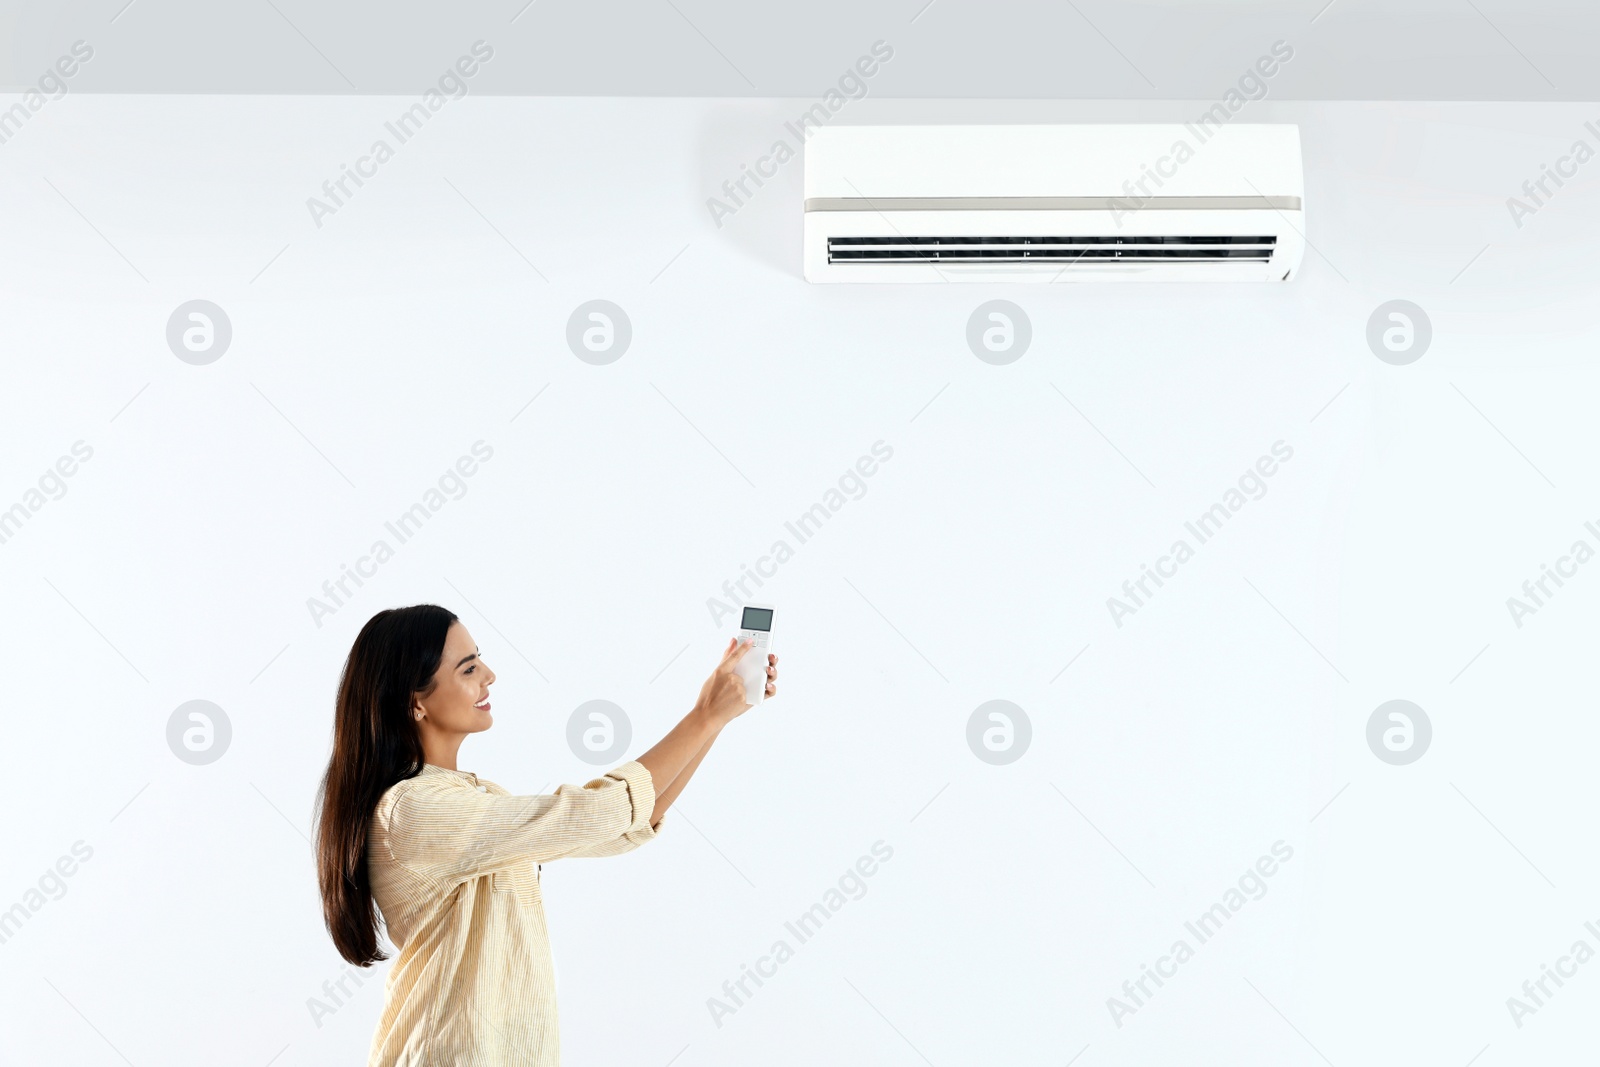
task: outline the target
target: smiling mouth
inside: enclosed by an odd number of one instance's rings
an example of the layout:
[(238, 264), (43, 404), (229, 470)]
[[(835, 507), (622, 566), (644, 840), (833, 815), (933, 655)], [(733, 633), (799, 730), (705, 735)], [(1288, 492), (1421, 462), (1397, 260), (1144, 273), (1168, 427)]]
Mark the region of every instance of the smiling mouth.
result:
[(485, 696), (481, 701), (472, 706), (480, 710), (490, 710), (489, 696)]

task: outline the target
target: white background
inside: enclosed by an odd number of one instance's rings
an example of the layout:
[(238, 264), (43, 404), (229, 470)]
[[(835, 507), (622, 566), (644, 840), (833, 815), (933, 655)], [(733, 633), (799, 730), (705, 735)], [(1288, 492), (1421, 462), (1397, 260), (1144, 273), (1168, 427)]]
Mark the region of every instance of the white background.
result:
[[(1248, 119), (1302, 124), (1311, 252), (1289, 285), (808, 287), (799, 277), (799, 160), (717, 229), (704, 204), (812, 101), (466, 99), (450, 103), (320, 230), (304, 204), (414, 99), (71, 97), (50, 103), (0, 150), (5, 387), (0, 507), (10, 507), (80, 438), (95, 454), (0, 551), (6, 717), (4, 909), (80, 838), (94, 854), (0, 950), (0, 1032), (15, 1063), (304, 1065), (362, 1063), (381, 1004), (381, 968), (321, 1027), (306, 1004), (346, 970), (322, 927), (308, 840), (340, 664), (362, 622), (385, 606), (436, 601), (459, 613), (497, 674), (494, 729), (465, 743), (459, 765), (522, 793), (595, 774), (565, 746), (566, 716), (596, 697), (628, 709), (640, 753), (685, 712), (732, 630), (705, 606), (881, 438), (894, 456), (759, 593), (776, 606), (782, 695), (730, 726), (651, 846), (617, 859), (556, 863), (544, 872), (568, 1064), (960, 1063), (1537, 1064), (1592, 1055), (1600, 962), (1587, 966), (1519, 1029), (1505, 1003), (1600, 919), (1595, 890), (1592, 566), (1517, 629), (1504, 602), (1600, 518), (1594, 455), (1596, 172), (1585, 171), (1519, 230), (1504, 201), (1585, 132), (1582, 105), (1257, 104)], [(1281, 439), (1295, 454), (1227, 527), (1120, 629), (1104, 603)], [(716, 1026), (706, 1005), (881, 838), (894, 858), (737, 1013)], [(321, 628), (305, 606), (480, 438), (495, 456)], [(1107, 1004), (1280, 839), (1294, 858), (1135, 1015), (1114, 1024)], [(862, 103), (846, 120), (1184, 120), (1208, 103), (1109, 106)], [(1032, 319), (1032, 347), (1008, 367), (980, 362), (964, 341), (968, 315), (991, 298), (1016, 300)], [(231, 349), (208, 367), (180, 363), (164, 339), (171, 311), (195, 297), (216, 301), (233, 322)], [(1368, 715), (1395, 697), (1426, 708), (1435, 738), (1420, 762), (1390, 767), (1366, 747)], [(609, 367), (579, 362), (563, 337), (573, 308), (602, 297), (631, 316), (633, 346)], [(1433, 347), (1410, 367), (1380, 363), (1364, 341), (1369, 314), (1400, 297), (1428, 311)], [(997, 697), (1027, 709), (1034, 740), (1019, 762), (991, 767), (966, 747), (968, 715)], [(223, 759), (190, 767), (166, 747), (167, 717), (188, 699), (215, 700), (234, 727)]]

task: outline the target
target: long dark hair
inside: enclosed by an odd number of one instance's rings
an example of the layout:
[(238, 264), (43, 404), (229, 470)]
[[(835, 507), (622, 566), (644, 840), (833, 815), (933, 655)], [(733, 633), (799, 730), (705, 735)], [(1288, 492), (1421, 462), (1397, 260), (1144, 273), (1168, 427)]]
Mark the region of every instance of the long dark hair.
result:
[(437, 605), (425, 604), (380, 611), (361, 628), (344, 665), (336, 697), (332, 752), (318, 792), (316, 860), (325, 924), (342, 958), (363, 967), (388, 958), (378, 947), (378, 917), (371, 894), (366, 852), (369, 830), (378, 800), (392, 785), (420, 774), (426, 759), (411, 711), (413, 696), (431, 693), (449, 628), (458, 616)]

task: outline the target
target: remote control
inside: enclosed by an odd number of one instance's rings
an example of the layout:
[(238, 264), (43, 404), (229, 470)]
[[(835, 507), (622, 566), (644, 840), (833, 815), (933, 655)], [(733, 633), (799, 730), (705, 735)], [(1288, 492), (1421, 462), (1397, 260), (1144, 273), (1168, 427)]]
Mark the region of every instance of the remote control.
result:
[(760, 704), (764, 699), (767, 677), (768, 655), (771, 651), (771, 633), (774, 611), (772, 605), (746, 605), (743, 610), (738, 641), (749, 639), (752, 643), (740, 661), (737, 672), (746, 683), (746, 702), (751, 705)]

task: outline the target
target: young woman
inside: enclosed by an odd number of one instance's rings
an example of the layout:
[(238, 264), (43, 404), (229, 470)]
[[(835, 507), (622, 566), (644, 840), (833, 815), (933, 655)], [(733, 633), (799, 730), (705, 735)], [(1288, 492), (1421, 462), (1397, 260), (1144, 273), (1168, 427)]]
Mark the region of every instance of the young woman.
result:
[[(342, 957), (362, 967), (389, 958), (378, 949), (376, 904), (399, 955), (386, 981), (384, 1009), (372, 1043), (368, 1067), (558, 1067), (560, 1056), (554, 978), (539, 882), (542, 862), (563, 858), (612, 856), (634, 849), (658, 835), (663, 815), (683, 789), (724, 726), (746, 710), (743, 681), (733, 672), (749, 643), (732, 641), (688, 714), (651, 750), (582, 785), (560, 785), (552, 795), (518, 795), (456, 766), (463, 738), (491, 726), (489, 691), (495, 676), (457, 616), (433, 604), (382, 611), (363, 626), (345, 663), (336, 699), (333, 750), (318, 796), (317, 866), (326, 925)], [(766, 696), (776, 693), (776, 656), (768, 655)]]

